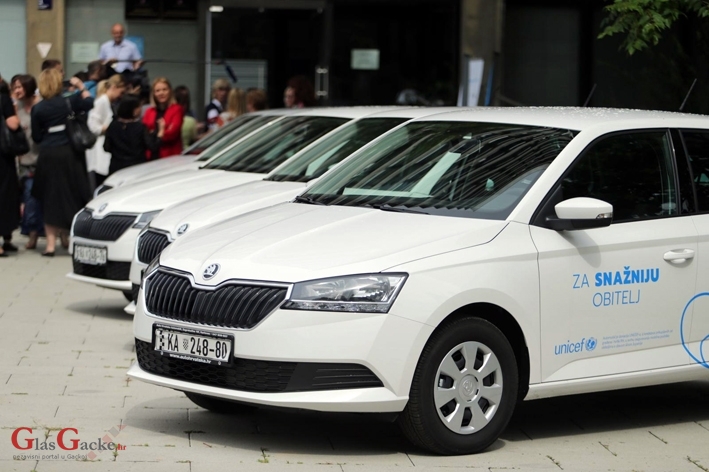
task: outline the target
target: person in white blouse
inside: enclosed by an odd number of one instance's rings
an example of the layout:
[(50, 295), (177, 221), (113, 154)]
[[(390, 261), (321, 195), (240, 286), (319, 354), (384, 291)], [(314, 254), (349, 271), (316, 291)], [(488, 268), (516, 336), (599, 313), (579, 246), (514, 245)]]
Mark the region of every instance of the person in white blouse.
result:
[(89, 112), (87, 124), (89, 128), (97, 137), (97, 141), (95, 145), (86, 151), (86, 162), (90, 181), (93, 187), (100, 185), (109, 173), (109, 168), (111, 155), (104, 150), (104, 135), (106, 130), (113, 119), (113, 112), (111, 104), (119, 100), (125, 91), (126, 86), (121, 76), (117, 74), (99, 84), (97, 94), (97, 98), (94, 102), (94, 108)]

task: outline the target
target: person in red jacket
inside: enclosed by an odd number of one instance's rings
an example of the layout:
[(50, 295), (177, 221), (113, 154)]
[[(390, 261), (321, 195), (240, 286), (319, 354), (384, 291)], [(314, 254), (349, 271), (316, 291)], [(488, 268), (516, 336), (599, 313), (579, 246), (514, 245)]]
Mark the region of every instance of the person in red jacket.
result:
[(150, 151), (148, 158), (151, 159), (167, 157), (177, 155), (182, 152), (182, 147), (181, 130), (183, 122), (184, 112), (184, 108), (176, 103), (173, 93), (172, 87), (168, 79), (163, 77), (158, 77), (153, 82), (152, 87), (151, 102), (152, 106), (145, 111), (143, 118), (143, 122), (151, 133), (158, 133), (158, 120), (164, 120), (164, 131), (157, 157)]

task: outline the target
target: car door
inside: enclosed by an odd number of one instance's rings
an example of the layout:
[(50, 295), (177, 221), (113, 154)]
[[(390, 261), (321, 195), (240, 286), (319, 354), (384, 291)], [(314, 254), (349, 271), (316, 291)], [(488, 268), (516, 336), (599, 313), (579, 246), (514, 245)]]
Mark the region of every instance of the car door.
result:
[(691, 320), (687, 313), (682, 317), (680, 327), (682, 334), (682, 344), (690, 357), (690, 362), (699, 364), (709, 368), (709, 262), (707, 254), (709, 254), (709, 130), (682, 130), (681, 135), (681, 144), (690, 168), (691, 176), (696, 194), (696, 213), (692, 218), (698, 231), (698, 251), (700, 255), (698, 262), (698, 273), (695, 293), (692, 298), (686, 300), (687, 312), (693, 313)]
[[(542, 380), (553, 381), (632, 372), (656, 368), (686, 365), (689, 361), (681, 345), (679, 323), (686, 301), (694, 294), (697, 269), (697, 234), (691, 214), (682, 203), (669, 130), (650, 130), (616, 133), (600, 137), (588, 146), (553, 189), (530, 228), (532, 237), (539, 253)], [(554, 216), (553, 205), (574, 196), (596, 198), (613, 204), (613, 223), (610, 227), (572, 231), (554, 231), (544, 226), (544, 215)]]

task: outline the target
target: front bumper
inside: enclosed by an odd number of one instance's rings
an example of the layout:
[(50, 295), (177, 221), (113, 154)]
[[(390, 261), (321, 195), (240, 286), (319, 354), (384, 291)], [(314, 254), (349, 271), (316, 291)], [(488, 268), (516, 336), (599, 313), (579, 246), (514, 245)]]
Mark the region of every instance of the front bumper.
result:
[[(367, 368), (381, 381), (382, 386), (344, 389), (270, 392), (248, 391), (235, 387), (223, 388), (193, 380), (187, 381), (178, 376), (158, 375), (149, 371), (150, 366), (134, 364), (127, 374), (136, 379), (182, 391), (190, 391), (237, 401), (278, 407), (297, 408), (324, 411), (381, 413), (402, 411), (406, 404), (414, 371), (421, 351), (433, 330), (432, 327), (391, 314), (373, 314), (318, 312), (277, 309), (253, 329), (243, 330), (193, 324), (157, 317), (146, 313), (144, 296), (141, 291), (134, 319), (134, 335), (138, 343), (152, 343), (154, 323), (228, 334), (234, 338), (233, 357), (250, 362), (358, 364)], [(192, 361), (182, 360), (193, 372)]]
[(134, 254), (136, 241), (140, 230), (132, 227), (127, 230), (115, 241), (101, 241), (76, 236), (72, 236), (70, 248), (74, 249), (74, 245), (81, 245), (106, 248), (107, 252), (107, 265), (92, 266), (74, 261), (74, 267), (71, 273), (67, 274), (67, 277), (81, 282), (93, 284), (107, 288), (130, 292), (131, 288), (130, 276), (130, 265)]

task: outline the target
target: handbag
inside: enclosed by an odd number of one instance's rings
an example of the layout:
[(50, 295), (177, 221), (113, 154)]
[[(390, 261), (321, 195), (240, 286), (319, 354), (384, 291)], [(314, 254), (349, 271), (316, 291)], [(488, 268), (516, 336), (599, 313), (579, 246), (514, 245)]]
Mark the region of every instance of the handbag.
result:
[(14, 156), (18, 156), (26, 154), (30, 151), (30, 146), (25, 133), (21, 126), (15, 130), (11, 130), (7, 125), (4, 116), (0, 118), (0, 153), (4, 155)]
[(74, 112), (71, 106), (69, 99), (67, 97), (66, 102), (70, 112), (67, 118), (66, 125), (66, 131), (73, 149), (78, 153), (83, 153), (94, 146), (97, 140), (97, 138), (88, 127), (87, 123), (79, 118)]

